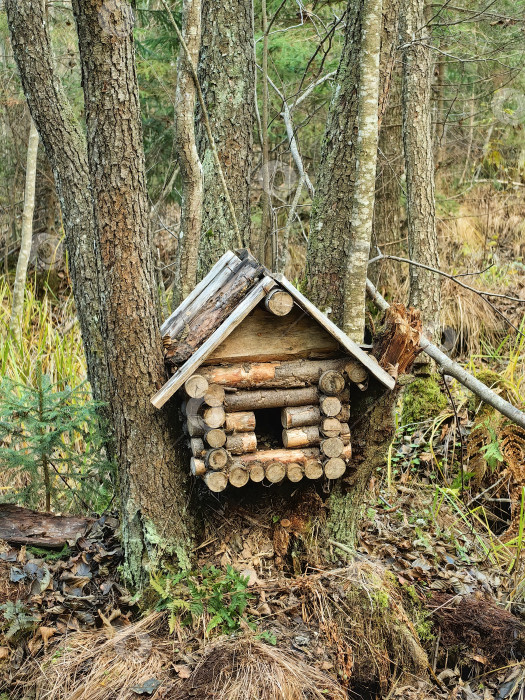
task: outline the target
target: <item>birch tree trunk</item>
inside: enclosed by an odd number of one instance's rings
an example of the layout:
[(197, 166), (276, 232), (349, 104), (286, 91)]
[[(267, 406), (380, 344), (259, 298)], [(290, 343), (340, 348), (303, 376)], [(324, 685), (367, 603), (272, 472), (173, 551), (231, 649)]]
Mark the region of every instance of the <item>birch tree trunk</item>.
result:
[(114, 0), (107, 23), (100, 20), (100, 0), (72, 0), (78, 35), (86, 118), (89, 171), (96, 234), (101, 254), (100, 295), (104, 300), (103, 333), (104, 360), (109, 378), (109, 401), (118, 460), (123, 540), (126, 556), (127, 575), (133, 584), (140, 586), (145, 580), (145, 569), (158, 566), (161, 555), (172, 555), (181, 566), (188, 566), (192, 529), (188, 507), (187, 468), (176, 445), (168, 412), (154, 410), (149, 396), (166, 381), (158, 323), (157, 298), (148, 211), (141, 123), (133, 37), (133, 17), (130, 5), (124, 0)]
[(366, 286), (367, 271), (370, 249), (375, 193), (375, 184), (377, 157), (378, 130), (379, 72), (382, 0), (364, 0), (363, 21), (359, 77), (358, 132), (356, 147), (356, 181), (354, 190), (350, 237), (348, 243), (348, 259), (345, 274), (345, 288), (343, 329), (351, 339), (358, 343), (362, 343), (364, 339)]
[[(244, 247), (250, 246), (250, 193), (255, 112), (254, 98), (255, 70), (252, 5), (251, 0), (203, 0), (202, 13), (202, 37), (199, 64), (199, 80), (203, 93), (214, 139), (234, 208)], [(204, 185), (202, 234), (199, 255), (199, 272), (202, 277), (223, 253), (237, 246), (236, 234), (202, 119), (202, 112), (197, 107), (197, 144), (203, 170)]]
[[(350, 250), (349, 233), (352, 226), (356, 177), (356, 159), (358, 104), (358, 95), (356, 88), (360, 79), (360, 52), (365, 4), (350, 1), (347, 6), (345, 40), (335, 81), (335, 89), (330, 108), (322, 146), (321, 159), (316, 181), (316, 193), (313, 204), (307, 259), (307, 290), (310, 299), (324, 311), (328, 311), (332, 320), (342, 326), (345, 318), (343, 281), (346, 277)], [(389, 86), (394, 46), (397, 39), (398, 0), (384, 0), (381, 34), (380, 86), (381, 108), (385, 105)]]
[[(178, 254), (178, 280), (175, 286), (174, 297), (174, 307), (178, 305), (194, 287), (197, 281), (198, 250), (201, 237), (203, 206), (203, 180), (201, 163), (198, 155), (194, 122), (196, 98), (196, 87), (185, 50), (181, 45), (177, 65), (177, 82), (175, 100), (175, 144), (178, 155), (182, 179), (182, 204)], [(201, 0), (183, 0), (183, 22), (182, 33), (195, 71), (197, 67), (201, 40)]]
[[(401, 23), (401, 33), (403, 56), (403, 84), (402, 93), (403, 115), (403, 139), (406, 177), (408, 228), (408, 246), (410, 259), (435, 268), (439, 268), (439, 262), (435, 215), (435, 190), (431, 122), (431, 85), (433, 66), (428, 27), (426, 27), (424, 0), (402, 0)], [(434, 337), (439, 328), (440, 296), (440, 278), (434, 273), (410, 264), (410, 304), (420, 309), (426, 332), (430, 338)]]
[(14, 285), (12, 307), (10, 321), (10, 327), (16, 339), (20, 339), (23, 309), (28, 266), (32, 242), (34, 208), (39, 136), (34, 122), (31, 117), (28, 141), (25, 182), (25, 188), (20, 250), (17, 263)]

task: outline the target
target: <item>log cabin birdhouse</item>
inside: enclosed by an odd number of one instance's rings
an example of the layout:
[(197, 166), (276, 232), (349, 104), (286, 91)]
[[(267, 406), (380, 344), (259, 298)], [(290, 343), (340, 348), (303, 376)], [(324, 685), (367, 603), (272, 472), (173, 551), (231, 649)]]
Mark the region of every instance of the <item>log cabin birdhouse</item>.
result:
[(278, 483), (285, 479), (296, 482), (302, 479), (336, 479), (344, 475), (352, 460), (352, 416), (359, 413), (361, 403), (355, 400), (372, 384), (384, 391), (393, 388), (395, 381), (364, 348), (354, 343), (290, 283), (283, 275), (271, 273), (245, 249), (224, 255), (161, 327), (166, 364), (171, 377), (151, 400), (159, 410), (177, 391), (182, 396), (181, 408), (192, 454), (190, 467), (193, 475), (201, 477), (212, 491), (220, 492), (228, 486), (242, 487), (250, 481)]

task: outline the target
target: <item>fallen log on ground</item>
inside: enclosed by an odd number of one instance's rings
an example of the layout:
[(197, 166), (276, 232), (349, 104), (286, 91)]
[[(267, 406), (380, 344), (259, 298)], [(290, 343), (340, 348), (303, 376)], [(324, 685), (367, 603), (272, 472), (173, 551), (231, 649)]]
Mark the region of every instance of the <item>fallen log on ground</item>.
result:
[(53, 515), (49, 513), (43, 513), (24, 508), (11, 504), (0, 504), (0, 539), (10, 544), (54, 548), (61, 548), (68, 544), (74, 544), (79, 538), (85, 534), (89, 526), (94, 522), (94, 518)]
[[(421, 349), (436, 362), (444, 374), (454, 378), (492, 407), (518, 425), (525, 429), (525, 414), (517, 408), (498, 395), (452, 360), (426, 338), (421, 335), (420, 342)], [(378, 307), (385, 312), (391, 307), (377, 290), (371, 281), (367, 280), (367, 291)]]

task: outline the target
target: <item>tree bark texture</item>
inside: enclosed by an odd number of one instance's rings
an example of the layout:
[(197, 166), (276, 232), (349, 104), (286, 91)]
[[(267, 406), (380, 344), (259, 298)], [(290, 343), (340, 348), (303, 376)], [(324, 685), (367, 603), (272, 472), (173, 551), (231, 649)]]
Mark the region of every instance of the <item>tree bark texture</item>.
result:
[(356, 173), (348, 251), (347, 267), (345, 273), (343, 330), (357, 343), (364, 342), (366, 282), (368, 262), (370, 250), (375, 193), (375, 185), (378, 137), (378, 128), (380, 47), (382, 0), (365, 0), (363, 4), (363, 20), (360, 55), (358, 110), (358, 132), (356, 144)]
[(34, 212), (39, 135), (33, 119), (31, 119), (28, 140), (25, 181), (24, 205), (22, 219), (21, 241), (16, 270), (10, 321), (10, 327), (15, 337), (20, 338), (28, 266), (32, 243), (33, 223), (33, 216)]
[[(438, 269), (439, 263), (435, 217), (435, 190), (430, 105), (433, 62), (428, 36), (429, 31), (425, 24), (424, 0), (403, 0), (401, 16), (401, 34), (403, 50), (403, 83), (402, 94), (403, 116), (403, 138), (406, 174), (409, 258)], [(440, 278), (434, 273), (410, 264), (410, 304), (421, 310), (425, 330), (432, 338), (439, 328), (440, 294)]]
[[(401, 182), (404, 166), (401, 123), (402, 119), (401, 100), (401, 70), (394, 70), (391, 80), (390, 91), (379, 133), (378, 158), (376, 176), (376, 194), (374, 208), (372, 258), (376, 255), (374, 246), (378, 246), (384, 253), (395, 254), (400, 251)], [(399, 268), (399, 264), (392, 261), (385, 261), (380, 265), (375, 265), (369, 271), (369, 278), (376, 283), (381, 279), (389, 281)]]
[[(251, 0), (202, 0), (202, 37), (198, 72), (214, 139), (236, 215), (239, 229), (245, 248), (250, 246), (250, 194), (255, 108), (254, 96), (255, 76), (252, 6)], [(204, 277), (219, 256), (229, 249), (237, 247), (236, 234), (215, 164), (202, 119), (202, 112), (197, 108), (197, 143), (203, 171), (204, 187), (202, 232), (199, 255), (199, 274)]]
[(88, 155), (96, 234), (101, 254), (100, 295), (104, 302), (103, 345), (104, 359), (109, 380), (109, 400), (118, 459), (123, 539), (126, 555), (128, 577), (136, 586), (144, 583), (144, 569), (156, 567), (161, 555), (172, 555), (182, 567), (187, 565), (192, 529), (186, 489), (187, 476), (171, 433), (166, 411), (159, 412), (150, 403), (152, 388), (160, 388), (165, 380), (158, 322), (154, 264), (150, 237), (138, 89), (135, 67), (131, 7), (123, 0), (116, 0), (102, 22), (100, 0), (72, 0), (78, 33), (87, 128)]
[[(174, 306), (178, 306), (194, 287), (197, 281), (198, 250), (201, 236), (203, 213), (203, 177), (202, 168), (197, 149), (194, 118), (197, 90), (185, 49), (181, 45), (177, 65), (177, 82), (175, 98), (175, 146), (178, 154), (182, 180), (181, 228), (179, 237), (178, 260), (178, 278), (174, 293)], [(183, 22), (182, 33), (193, 67), (197, 68), (201, 39), (201, 0), (183, 0)], [(218, 188), (220, 182), (217, 176)]]
[(350, 475), (336, 484), (329, 500), (329, 515), (327, 523), (332, 537), (339, 542), (352, 546), (356, 543), (360, 520), (367, 502), (366, 495), (370, 480), (378, 468), (384, 466), (388, 449), (395, 431), (394, 410), (398, 390), (386, 391), (374, 379), (367, 392), (361, 395), (358, 406), (353, 409), (354, 421), (351, 426), (352, 434), (352, 466), (355, 467)]
[(104, 362), (101, 328), (101, 301), (98, 288), (99, 250), (95, 235), (85, 139), (81, 128), (75, 118), (55, 69), (43, 3), (26, 0), (7, 0), (5, 4), (13, 49), (26, 99), (52, 168), (63, 218), (69, 267), (77, 313), (79, 319), (87, 362), (88, 376), (94, 396), (98, 400), (106, 401), (108, 394), (108, 380)]
[[(322, 148), (313, 206), (307, 258), (309, 298), (324, 311), (331, 310), (330, 318), (342, 327), (344, 316), (344, 288), (342, 284), (348, 264), (349, 248), (349, 234), (352, 220), (356, 174), (356, 148), (358, 132), (358, 98), (356, 87), (359, 83), (360, 67), (360, 52), (363, 23), (363, 4), (350, 1), (347, 8), (345, 41), (335, 82), (335, 89), (330, 108)], [(380, 87), (381, 105), (385, 100), (384, 95), (388, 92), (389, 76), (392, 64), (392, 49), (387, 46), (396, 41), (397, 11), (397, 0), (384, 0), (381, 39)]]

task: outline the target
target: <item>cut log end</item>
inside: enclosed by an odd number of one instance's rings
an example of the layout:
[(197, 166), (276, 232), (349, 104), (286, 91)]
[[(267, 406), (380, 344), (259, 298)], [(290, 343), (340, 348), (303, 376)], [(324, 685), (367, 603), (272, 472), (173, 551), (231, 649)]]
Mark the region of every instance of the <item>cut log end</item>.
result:
[(338, 415), (341, 411), (342, 407), (341, 401), (337, 397), (331, 396), (325, 396), (320, 398), (320, 405), (321, 411), (325, 417), (334, 417)]
[(319, 460), (314, 458), (306, 460), (304, 467), (304, 475), (309, 479), (320, 479), (323, 475), (323, 466)]
[(256, 483), (262, 482), (265, 478), (265, 474), (264, 465), (259, 462), (255, 462), (249, 466), (249, 476), (250, 480)]
[(225, 397), (225, 391), (223, 387), (217, 384), (211, 384), (206, 391), (203, 396), (204, 401), (208, 406), (213, 407), (219, 407), (223, 405)]
[(288, 479), (292, 482), (296, 483), (302, 480), (303, 476), (303, 470), (301, 466), (297, 463), (292, 463), (286, 466), (286, 472)]
[(345, 378), (340, 372), (333, 370), (328, 370), (321, 375), (319, 379), (319, 389), (325, 394), (331, 396), (335, 396), (341, 393), (345, 387)]
[(196, 374), (190, 377), (185, 383), (184, 387), (185, 387), (186, 394), (192, 398), (203, 398), (205, 394), (209, 387), (208, 382), (205, 378), (200, 375)]
[(322, 434), (326, 437), (336, 437), (340, 435), (342, 431), (342, 426), (340, 422), (337, 418), (325, 418), (322, 420), (321, 427)]
[(228, 452), (223, 448), (211, 449), (213, 450), (208, 451), (206, 458), (206, 462), (208, 467), (214, 470), (222, 470), (226, 465), (228, 461)]
[(240, 488), (244, 486), (248, 483), (250, 476), (249, 472), (241, 465), (234, 465), (230, 470), (228, 478), (231, 485), (237, 488)]
[(345, 447), (342, 439), (338, 437), (332, 437), (325, 440), (321, 442), (321, 452), (325, 455), (330, 458), (336, 458), (342, 455)]
[(223, 447), (225, 445), (227, 437), (225, 431), (219, 428), (214, 428), (207, 431), (204, 438), (206, 442), (210, 447), (215, 448)]
[(324, 466), (324, 470), (325, 476), (329, 479), (335, 479), (340, 478), (344, 474), (346, 469), (346, 465), (344, 460), (340, 458), (330, 458)]
[(366, 382), (368, 378), (368, 371), (360, 362), (356, 360), (352, 360), (346, 364), (345, 371), (350, 380), (351, 381), (356, 384), (361, 384)]
[(221, 492), (226, 489), (228, 483), (228, 479), (226, 475), (222, 472), (215, 472), (207, 472), (204, 477), (204, 480), (209, 489), (213, 492)]
[(225, 409), (221, 406), (218, 407), (211, 407), (205, 410), (203, 415), (204, 421), (207, 427), (212, 428), (219, 428), (225, 423), (226, 417)]
[(277, 316), (285, 316), (292, 310), (294, 302), (292, 296), (286, 291), (279, 289), (273, 289), (266, 297), (264, 301), (265, 308), (273, 314)]
[(286, 474), (286, 468), (284, 464), (280, 462), (271, 462), (266, 468), (265, 473), (267, 480), (273, 483), (277, 483), (281, 481), (285, 478)]

